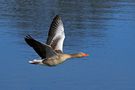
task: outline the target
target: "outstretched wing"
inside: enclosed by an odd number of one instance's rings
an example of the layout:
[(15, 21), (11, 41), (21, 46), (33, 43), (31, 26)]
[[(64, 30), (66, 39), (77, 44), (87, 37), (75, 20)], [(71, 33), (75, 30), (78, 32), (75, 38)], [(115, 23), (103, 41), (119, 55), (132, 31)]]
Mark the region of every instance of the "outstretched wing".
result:
[(56, 15), (51, 24), (49, 31), (47, 40), (46, 44), (51, 46), (53, 49), (54, 50), (57, 52), (63, 52), (63, 44), (65, 37), (64, 29), (62, 20), (61, 20), (60, 16)]
[(43, 44), (41, 43), (32, 38), (29, 34), (28, 36), (25, 37), (25, 40), (28, 45), (31, 46), (42, 59), (44, 58), (48, 58), (53, 56), (57, 54), (55, 52), (49, 45)]

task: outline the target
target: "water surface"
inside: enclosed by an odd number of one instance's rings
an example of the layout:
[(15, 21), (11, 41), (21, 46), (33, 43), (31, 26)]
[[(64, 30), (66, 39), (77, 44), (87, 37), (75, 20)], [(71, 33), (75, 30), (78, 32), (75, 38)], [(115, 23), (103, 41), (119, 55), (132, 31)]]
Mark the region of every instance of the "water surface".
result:
[[(5, 90), (55, 90), (106, 90), (135, 90), (135, 64), (134, 66), (135, 60), (135, 23), (135, 1), (131, 0), (78, 0), (74, 1), (70, 0), (67, 1), (65, 0), (9, 0), (0, 0), (0, 43), (1, 41), (0, 48), (1, 57), (0, 72), (0, 89)], [(67, 53), (85, 52), (90, 54), (90, 56), (85, 58), (77, 59), (71, 59), (62, 64), (52, 68), (35, 65), (29, 65), (28, 61), (38, 57), (34, 50), (27, 45), (24, 40), (24, 35), (31, 34), (35, 38), (45, 43), (47, 37), (47, 33), (52, 19), (57, 13), (61, 16), (64, 23), (65, 29), (66, 38), (64, 44), (64, 52)]]

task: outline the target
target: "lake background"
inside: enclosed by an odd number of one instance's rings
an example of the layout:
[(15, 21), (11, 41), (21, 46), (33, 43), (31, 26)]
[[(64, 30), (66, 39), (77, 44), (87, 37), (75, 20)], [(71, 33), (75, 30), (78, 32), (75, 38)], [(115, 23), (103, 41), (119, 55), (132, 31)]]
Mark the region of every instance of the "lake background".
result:
[[(3, 90), (76, 90), (135, 90), (135, 1), (133, 0), (73, 0), (22, 0), (0, 0), (0, 63), (0, 89)], [(67, 53), (85, 52), (91, 55), (88, 57), (77, 59), (71, 59), (62, 64), (55, 67), (47, 67), (36, 65), (32, 65), (28, 63), (28, 61), (38, 57), (34, 50), (27, 45), (24, 40), (25, 35), (30, 34), (35, 38), (40, 41), (45, 42), (50, 25), (53, 17), (58, 14), (61, 16), (64, 24), (66, 37), (64, 44), (64, 52)]]

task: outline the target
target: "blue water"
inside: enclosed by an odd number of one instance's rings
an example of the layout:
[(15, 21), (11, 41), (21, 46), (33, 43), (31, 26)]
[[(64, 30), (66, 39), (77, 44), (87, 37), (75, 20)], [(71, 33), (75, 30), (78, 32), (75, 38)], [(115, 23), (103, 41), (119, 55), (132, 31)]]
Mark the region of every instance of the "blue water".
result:
[[(74, 0), (76, 1), (70, 0), (20, 0), (0, 0), (0, 57), (0, 90), (135, 90), (135, 26), (135, 1), (131, 0)], [(28, 61), (38, 57), (34, 50), (27, 45), (24, 40), (24, 35), (31, 34), (32, 36), (40, 41), (45, 42), (47, 35), (48, 30), (52, 19), (58, 13), (62, 18), (64, 23), (65, 29), (66, 38), (64, 44), (64, 52), (69, 53), (84, 52), (90, 54), (90, 56), (85, 58), (75, 59), (71, 59), (62, 64), (55, 67), (47, 67), (29, 64)]]

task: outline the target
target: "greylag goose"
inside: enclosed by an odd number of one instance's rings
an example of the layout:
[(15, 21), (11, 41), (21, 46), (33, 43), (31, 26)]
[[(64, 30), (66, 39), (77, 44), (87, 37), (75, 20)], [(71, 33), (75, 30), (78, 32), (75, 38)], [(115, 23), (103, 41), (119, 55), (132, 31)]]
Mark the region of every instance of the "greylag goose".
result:
[(70, 58), (79, 58), (84, 57), (89, 55), (87, 54), (82, 52), (74, 54), (64, 54), (63, 51), (63, 44), (65, 37), (64, 29), (62, 20), (61, 20), (60, 16), (56, 15), (53, 20), (50, 27), (47, 40), (45, 45), (45, 43), (42, 43), (34, 39), (32, 36), (28, 35), (25, 38), (26, 43), (33, 48), (36, 52), (41, 58), (40, 60), (35, 59), (31, 61), (28, 62), (31, 64), (40, 64), (50, 66), (55, 66), (59, 64), (64, 62), (65, 61)]

